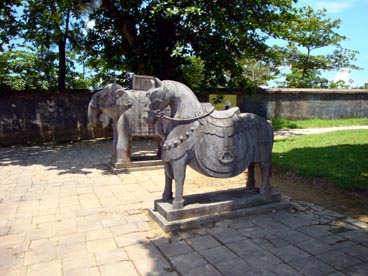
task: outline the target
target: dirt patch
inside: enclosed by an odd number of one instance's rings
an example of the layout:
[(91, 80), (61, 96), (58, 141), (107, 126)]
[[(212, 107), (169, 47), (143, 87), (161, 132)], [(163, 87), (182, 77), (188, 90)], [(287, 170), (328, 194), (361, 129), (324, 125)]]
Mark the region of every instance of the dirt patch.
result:
[[(275, 189), (279, 191), (284, 195), (289, 196), (296, 200), (309, 202), (356, 219), (364, 222), (368, 222), (368, 192), (356, 193), (349, 193), (340, 191), (330, 182), (321, 178), (311, 178), (301, 177), (289, 171), (282, 170), (273, 166), (273, 174), (271, 180), (271, 186)], [(241, 187), (244, 187), (247, 177), (247, 172), (243, 173), (235, 177), (222, 179), (206, 177), (196, 172), (188, 167), (184, 189), (184, 195), (209, 192), (219, 190), (223, 190)], [(256, 172), (257, 183), (260, 183), (260, 177), (257, 169)]]
[(298, 176), (294, 173), (277, 168), (273, 168), (273, 175), (271, 180), (272, 186), (283, 194), (298, 200), (304, 201), (316, 204), (320, 206), (346, 215), (364, 222), (368, 222), (368, 192), (342, 192), (334, 187), (333, 183), (321, 178), (307, 178)]

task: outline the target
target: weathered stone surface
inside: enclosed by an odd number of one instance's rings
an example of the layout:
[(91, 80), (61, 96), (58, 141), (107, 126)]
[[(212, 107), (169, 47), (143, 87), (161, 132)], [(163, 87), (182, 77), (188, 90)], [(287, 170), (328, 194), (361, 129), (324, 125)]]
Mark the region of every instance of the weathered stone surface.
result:
[[(20, 143), (47, 141), (73, 141), (91, 139), (103, 137), (112, 137), (112, 128), (89, 130), (87, 114), (80, 110), (86, 110), (91, 97), (91, 91), (70, 91), (61, 93), (38, 91), (16, 91), (10, 92), (0, 91), (0, 120), (2, 127), (0, 131), (0, 145), (12, 145)], [(368, 117), (368, 90), (356, 90), (292, 89), (267, 89), (256, 93), (248, 93), (251, 91), (239, 91), (238, 102), (241, 112), (253, 113), (268, 119), (274, 117), (299, 119), (312, 118), (341, 118)], [(208, 96), (204, 93), (199, 97), (202, 102), (208, 102)], [(145, 90), (147, 86), (133, 87), (131, 89)]]
[[(113, 130), (113, 142), (112, 163), (116, 169), (124, 169), (133, 167), (131, 163), (131, 141), (133, 136), (158, 137), (154, 127), (144, 123), (142, 117), (144, 106), (144, 101), (147, 90), (128, 90), (119, 85), (114, 83), (107, 86), (93, 95), (88, 107), (88, 115), (89, 121), (92, 126), (98, 126), (107, 127), (112, 120)], [(138, 87), (143, 87), (146, 85), (140, 85), (141, 81), (146, 80), (143, 76), (138, 80), (134, 80), (139, 76), (134, 76), (133, 83)], [(144, 163), (148, 166), (156, 165), (158, 164)]]
[[(197, 206), (197, 212), (192, 212), (190, 218), (180, 219), (175, 219), (175, 215), (169, 213), (174, 210), (177, 215), (177, 209), (173, 209), (171, 204), (165, 203), (158, 203), (158, 210), (165, 210), (161, 212), (151, 208), (148, 210), (150, 215), (166, 232), (178, 230), (198, 228), (200, 225), (220, 221), (228, 218), (232, 218), (270, 212), (289, 208), (290, 206), (288, 202), (281, 201), (277, 201), (273, 203), (263, 202), (264, 203), (253, 207), (246, 207), (238, 209), (232, 209), (231, 206), (240, 206), (236, 204), (232, 205), (232, 201), (226, 201), (228, 202), (209, 203), (211, 208), (207, 208), (207, 204), (202, 203), (200, 207)], [(227, 211), (217, 212), (216, 209), (222, 209), (216, 207), (216, 204), (221, 205), (224, 203), (230, 204), (230, 207)], [(185, 211), (191, 206), (189, 205), (180, 210)], [(168, 214), (172, 220), (169, 220), (163, 215)]]
[[(24, 232), (17, 234), (6, 234), (0, 237), (0, 276), (54, 275), (73, 276), (79, 275), (102, 276), (100, 267), (104, 266), (104, 274), (113, 273), (120, 275), (122, 270), (140, 275), (164, 276), (191, 275), (230, 275), (279, 276), (320, 275), (329, 276), (352, 275), (366, 276), (368, 269), (368, 244), (365, 240), (366, 227), (340, 215), (338, 220), (325, 223), (334, 230), (324, 227), (313, 227), (314, 238), (302, 232), (307, 226), (318, 225), (318, 218), (326, 216), (328, 212), (322, 208), (310, 208), (304, 203), (297, 206), (291, 201), (295, 209), (284, 210), (228, 219), (192, 230), (164, 234), (147, 216), (146, 209), (159, 194), (164, 178), (163, 173), (157, 170), (134, 172), (124, 175), (114, 175), (96, 167), (96, 160), (104, 160), (110, 157), (108, 150), (111, 146), (110, 141), (98, 141), (70, 145), (33, 147), (0, 147), (0, 164), (6, 161), (6, 165), (0, 166), (0, 227), (14, 227)], [(205, 178), (188, 168), (186, 186), (188, 190), (211, 190), (222, 190), (224, 186), (241, 187), (241, 180), (218, 180), (222, 185), (203, 184)], [(101, 207), (89, 209), (88, 204), (74, 204), (81, 194), (90, 196), (81, 199), (101, 201)], [(30, 218), (25, 207), (17, 208), (20, 204), (34, 206), (38, 200), (41, 207)], [(212, 248), (220, 248), (217, 252), (226, 252), (226, 261), (219, 261), (218, 255), (209, 253)], [(162, 244), (181, 244), (177, 252), (169, 246), (163, 250)], [(308, 257), (293, 259), (298, 253), (312, 255)], [(108, 198), (112, 198), (109, 206), (102, 203)], [(236, 257), (228, 258), (228, 252), (232, 252)], [(202, 252), (215, 263), (208, 262)], [(17, 207), (8, 209), (10, 203)], [(68, 233), (68, 225), (74, 233)], [(62, 161), (64, 156), (68, 162)]]
[(201, 250), (219, 246), (221, 244), (212, 237), (208, 235), (204, 235), (206, 236), (199, 236), (187, 239), (186, 242), (193, 248), (198, 251)]
[(198, 217), (204, 215), (214, 214), (229, 211), (262, 205), (281, 201), (281, 194), (274, 192), (269, 200), (265, 200), (265, 198), (257, 193), (248, 191), (244, 188), (228, 190), (218, 192), (214, 192), (184, 196), (184, 207), (181, 209), (175, 209), (170, 202), (166, 202), (161, 200), (155, 202), (155, 209), (169, 221), (179, 220), (194, 217)]
[(308, 276), (320, 276), (329, 274), (335, 271), (332, 267), (322, 262), (316, 258), (312, 256), (308, 256), (310, 257), (307, 257), (295, 259), (289, 262), (290, 265), (297, 270)]
[(329, 251), (316, 256), (319, 259), (333, 267), (337, 269), (342, 270), (350, 267), (357, 264), (359, 264), (362, 262), (358, 259), (353, 257), (352, 256), (340, 251), (341, 250), (337, 250), (333, 251)]
[(192, 252), (194, 253), (190, 253), (182, 255), (175, 256), (171, 258), (169, 259), (182, 275), (188, 275), (189, 272), (200, 267), (202, 267), (207, 264), (207, 261), (196, 252)]
[[(172, 199), (172, 181), (175, 180), (176, 189), (172, 205), (173, 209), (182, 209), (186, 203), (183, 197), (183, 188), (187, 165), (207, 176), (223, 178), (236, 176), (248, 168), (247, 188), (255, 191), (254, 165), (258, 164), (261, 170), (262, 181), (258, 192), (264, 196), (266, 201), (272, 202), (273, 196), (269, 181), (271, 166), (271, 157), (273, 141), (273, 131), (271, 126), (265, 119), (249, 113), (240, 113), (239, 108), (234, 108), (223, 111), (216, 111), (210, 103), (201, 104), (195, 95), (188, 87), (181, 83), (173, 81), (161, 81), (155, 78), (154, 86), (148, 90), (145, 103), (144, 118), (151, 126), (157, 123), (158, 132), (163, 139), (161, 157), (165, 164), (165, 186), (162, 199), (167, 202)], [(159, 204), (155, 204), (155, 210), (170, 221), (189, 218), (189, 213), (204, 211), (201, 215), (227, 211), (221, 208), (221, 204), (216, 203), (217, 210), (212, 209), (209, 205), (205, 208), (183, 212), (181, 216), (176, 214), (172, 217), (161, 208)], [(169, 106), (171, 111), (170, 116), (165, 115), (164, 110)], [(241, 207), (233, 206), (233, 210)]]

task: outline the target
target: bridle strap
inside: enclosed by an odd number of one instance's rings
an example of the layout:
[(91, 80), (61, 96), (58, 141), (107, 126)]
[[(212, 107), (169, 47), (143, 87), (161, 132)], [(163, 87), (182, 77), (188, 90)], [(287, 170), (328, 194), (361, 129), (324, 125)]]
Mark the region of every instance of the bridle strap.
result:
[(216, 109), (212, 106), (212, 109), (206, 113), (197, 117), (189, 118), (185, 118), (181, 119), (169, 117), (170, 116), (165, 115), (163, 111), (161, 111), (158, 113), (156, 115), (157, 118), (165, 119), (170, 121), (181, 122), (188, 122), (198, 120), (208, 116), (209, 115)]

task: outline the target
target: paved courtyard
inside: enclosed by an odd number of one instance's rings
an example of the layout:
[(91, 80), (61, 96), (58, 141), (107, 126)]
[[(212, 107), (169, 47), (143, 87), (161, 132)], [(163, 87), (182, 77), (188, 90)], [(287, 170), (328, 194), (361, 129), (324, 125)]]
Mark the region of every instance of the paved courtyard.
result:
[[(114, 175), (108, 172), (106, 165), (109, 161), (111, 153), (111, 141), (94, 141), (61, 146), (23, 147), (0, 148), (0, 275), (56, 276), (93, 275), (212, 275), (314, 275), (368, 275), (368, 225), (308, 203), (292, 201), (293, 209), (228, 220), (194, 230), (165, 235), (148, 216), (146, 209), (153, 206), (153, 201), (161, 196), (164, 179), (163, 170), (153, 170)], [(211, 191), (243, 186), (245, 174), (227, 180), (211, 179), (202, 176), (188, 169), (185, 194)]]

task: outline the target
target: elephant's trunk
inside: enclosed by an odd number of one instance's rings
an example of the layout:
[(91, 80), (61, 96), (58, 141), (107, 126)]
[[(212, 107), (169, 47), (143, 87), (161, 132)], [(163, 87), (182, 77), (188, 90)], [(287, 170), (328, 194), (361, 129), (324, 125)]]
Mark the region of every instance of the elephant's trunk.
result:
[(89, 103), (88, 110), (88, 116), (89, 124), (94, 127), (99, 127), (99, 121), (98, 119), (100, 112), (101, 114), (100, 110)]
[(100, 127), (104, 128), (108, 126), (111, 118), (106, 114), (102, 112), (102, 111), (100, 108), (96, 107), (90, 103), (88, 107), (88, 117), (90, 126), (95, 127)]

